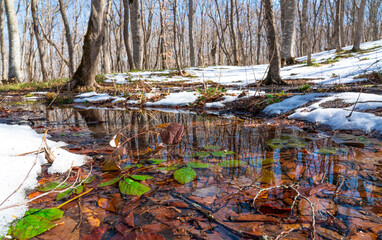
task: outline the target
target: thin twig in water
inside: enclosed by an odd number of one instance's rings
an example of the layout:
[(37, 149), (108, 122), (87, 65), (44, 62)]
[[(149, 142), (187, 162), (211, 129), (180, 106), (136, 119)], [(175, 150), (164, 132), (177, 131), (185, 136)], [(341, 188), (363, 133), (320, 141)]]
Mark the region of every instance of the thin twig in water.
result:
[(350, 113), (346, 118), (348, 118), (348, 121), (355, 109), (361, 94), (364, 86), (362, 86), (360, 90), (359, 94), (355, 103), (354, 104), (353, 108)]

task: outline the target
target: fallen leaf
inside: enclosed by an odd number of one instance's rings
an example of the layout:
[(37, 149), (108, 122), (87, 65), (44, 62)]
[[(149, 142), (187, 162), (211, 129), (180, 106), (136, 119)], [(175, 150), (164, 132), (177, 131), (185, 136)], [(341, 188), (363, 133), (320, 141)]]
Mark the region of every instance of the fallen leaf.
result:
[(181, 143), (179, 142), (181, 141), (184, 129), (183, 126), (177, 123), (171, 123), (171, 124), (163, 129), (160, 133), (160, 135), (162, 142), (169, 145)]
[(109, 199), (104, 198), (100, 198), (98, 201), (98, 206), (104, 209), (112, 212), (116, 212), (116, 211), (112, 203)]
[(134, 215), (132, 210), (127, 216), (125, 219), (126, 224), (131, 227), (135, 227), (134, 220)]
[(281, 217), (286, 217), (289, 213), (290, 215), (291, 209), (289, 208), (282, 208), (277, 206), (273, 206), (269, 204), (264, 204), (259, 207), (259, 211), (264, 214), (267, 214), (276, 216)]

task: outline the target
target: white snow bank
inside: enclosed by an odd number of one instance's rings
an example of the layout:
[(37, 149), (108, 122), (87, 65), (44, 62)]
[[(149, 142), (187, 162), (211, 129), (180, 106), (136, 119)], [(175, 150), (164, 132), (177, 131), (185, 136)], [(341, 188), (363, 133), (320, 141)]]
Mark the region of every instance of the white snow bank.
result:
[(173, 107), (178, 106), (185, 106), (196, 101), (198, 97), (196, 93), (197, 92), (181, 92), (177, 93), (171, 93), (165, 97), (165, 98), (155, 102), (148, 102), (144, 105), (149, 106), (169, 106)]
[(206, 103), (205, 106), (205, 108), (224, 108), (226, 103), (235, 101), (235, 100), (247, 98), (255, 95), (256, 94), (258, 96), (263, 95), (266, 93), (264, 92), (258, 92), (250, 90), (243, 96), (239, 98), (238, 96), (244, 91), (236, 90), (227, 90), (226, 94), (229, 94), (223, 96), (223, 100), (215, 102)]
[(266, 115), (282, 114), (301, 106), (309, 102), (325, 95), (326, 94), (314, 93), (312, 94), (302, 95), (298, 95), (288, 98), (281, 102), (270, 105), (266, 107), (263, 111)]
[[(318, 84), (330, 84), (349, 83), (366, 80), (354, 78), (360, 75), (374, 71), (380, 71), (382, 68), (382, 39), (377, 41), (364, 43), (361, 44), (361, 49), (365, 49), (376, 48), (367, 52), (351, 53), (353, 56), (346, 58), (339, 58), (337, 62), (333, 62), (329, 64), (322, 64), (329, 59), (333, 60), (337, 56), (334, 50), (330, 50), (312, 54), (315, 63), (321, 63), (321, 66), (308, 66), (305, 64), (298, 64), (291, 66), (286, 66), (281, 69), (281, 76), (285, 79), (312, 79), (311, 81)], [(204, 68), (195, 67), (184, 69), (194, 77), (169, 76), (170, 70), (160, 71), (149, 71), (131, 72), (127, 74), (115, 74), (108, 76), (106, 82), (127, 83), (131, 81), (142, 80), (155, 82), (160, 81), (164, 82), (169, 81), (206, 82), (210, 81), (224, 85), (244, 86), (255, 83), (263, 78), (268, 68), (268, 63), (263, 65), (243, 66), (211, 66)], [(305, 61), (307, 56), (298, 58), (299, 61)], [(350, 50), (353, 46), (347, 46), (342, 50)]]
[[(41, 165), (47, 163), (44, 153), (38, 155), (37, 159), (35, 154), (24, 156), (15, 156), (17, 155), (38, 150), (41, 144), (43, 134), (37, 134), (30, 126), (23, 126), (0, 124), (0, 161), (1, 165), (0, 172), (0, 187), (1, 191), (0, 198), (0, 204), (22, 184), (21, 188), (0, 206), (2, 208), (25, 202), (27, 200), (26, 191), (35, 188), (38, 183), (36, 178), (41, 171)], [(66, 144), (62, 142), (56, 142), (47, 140), (48, 145), (51, 149), (56, 158), (53, 164), (48, 170), (49, 173), (62, 173), (68, 170), (72, 166), (80, 166), (86, 162), (86, 156), (76, 155), (60, 148)], [(23, 205), (18, 207), (14, 207), (0, 211), (0, 236), (5, 235), (10, 224), (15, 218), (22, 217), (27, 209), (27, 205)], [(32, 167), (32, 169), (28, 177), (24, 182), (24, 179)], [(33, 167), (35, 160), (38, 162)]]
[[(308, 121), (327, 125), (334, 129), (353, 130), (358, 129), (366, 132), (377, 131), (382, 132), (382, 117), (376, 115), (371, 113), (359, 112), (362, 111), (371, 110), (379, 108), (382, 108), (382, 95), (365, 93), (345, 92), (346, 93), (326, 94), (326, 98), (324, 94), (312, 94), (293, 96), (279, 103), (273, 104), (263, 110), (267, 115), (277, 114), (281, 114), (291, 110), (296, 109), (289, 117), (290, 118)], [(345, 103), (350, 103), (350, 106), (341, 108), (326, 108), (322, 107), (323, 103), (326, 103), (330, 101), (338, 101), (340, 100)], [(301, 108), (298, 107), (314, 100), (316, 100), (308, 106)], [(348, 117), (353, 109), (355, 110), (350, 117)]]

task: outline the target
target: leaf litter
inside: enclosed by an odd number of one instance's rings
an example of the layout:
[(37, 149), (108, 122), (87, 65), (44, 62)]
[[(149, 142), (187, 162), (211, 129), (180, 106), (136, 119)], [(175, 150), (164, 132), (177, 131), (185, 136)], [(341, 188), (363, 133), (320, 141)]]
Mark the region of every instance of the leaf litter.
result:
[[(80, 176), (74, 172), (70, 173), (68, 179), (45, 175), (45, 183), (37, 190), (48, 191), (64, 181), (60, 194), (70, 190), (69, 194), (58, 201), (54, 194), (32, 203), (32, 207), (41, 211), (60, 206), (64, 214), (62, 223), (46, 218), (30, 220), (26, 216), (19, 223), (39, 220), (41, 228), (34, 231), (43, 239), (47, 236), (54, 236), (59, 231), (64, 233), (71, 229), (71, 239), (98, 239), (107, 237), (111, 239), (164, 239), (187, 238), (200, 239), (275, 238), (282, 236), (301, 238), (327, 238), (360, 237), (359, 231), (372, 238), (381, 236), (382, 223), (380, 211), (372, 206), (380, 204), (382, 197), (382, 180), (377, 173), (381, 167), (378, 163), (380, 145), (378, 141), (346, 136), (340, 140), (330, 137), (318, 138), (313, 134), (276, 125), (258, 125), (248, 128), (251, 123), (245, 122), (229, 126), (230, 120), (215, 119), (212, 123), (208, 118), (169, 128), (172, 123), (152, 121), (151, 128), (132, 133), (129, 127), (117, 134), (111, 134), (109, 139), (96, 146), (86, 145), (78, 148), (94, 157), (94, 166), (89, 177), (85, 177), (89, 166), (82, 167), (84, 173)], [(111, 159), (111, 167), (103, 168), (106, 159)], [(165, 145), (160, 151), (154, 152), (161, 142)], [(358, 141), (364, 144), (344, 144), (350, 141)], [(110, 141), (112, 149), (105, 150)], [(121, 146), (123, 151), (114, 151)], [(262, 136), (256, 133), (264, 130)], [(161, 136), (164, 128), (168, 131)], [(271, 143), (278, 147), (269, 147)], [(74, 183), (73, 188), (66, 189)], [(15, 237), (18, 232), (13, 230)]]

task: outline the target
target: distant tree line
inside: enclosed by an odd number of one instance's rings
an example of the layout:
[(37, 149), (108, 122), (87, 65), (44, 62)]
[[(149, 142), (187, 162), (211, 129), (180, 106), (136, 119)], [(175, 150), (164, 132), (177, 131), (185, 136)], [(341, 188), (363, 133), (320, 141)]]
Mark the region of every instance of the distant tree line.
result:
[(4, 80), (24, 82), (33, 81), (47, 81), (51, 79), (67, 77), (72, 79), (72, 87), (83, 85), (94, 85), (94, 76), (99, 73), (124, 72), (135, 69), (160, 69), (175, 68), (181, 74), (184, 67), (219, 65), (249, 65), (267, 63), (272, 63), (265, 83), (283, 83), (278, 73), (281, 65), (295, 64), (295, 57), (306, 55), (311, 62), (311, 54), (322, 50), (334, 48), (340, 51), (344, 45), (353, 45), (353, 50), (359, 50), (361, 42), (381, 39), (382, 32), (382, 0), (204, 0), (94, 0), (90, 1), (64, 0), (0, 0), (0, 36), (1, 78)]

